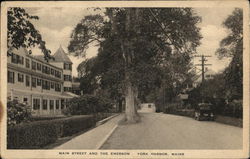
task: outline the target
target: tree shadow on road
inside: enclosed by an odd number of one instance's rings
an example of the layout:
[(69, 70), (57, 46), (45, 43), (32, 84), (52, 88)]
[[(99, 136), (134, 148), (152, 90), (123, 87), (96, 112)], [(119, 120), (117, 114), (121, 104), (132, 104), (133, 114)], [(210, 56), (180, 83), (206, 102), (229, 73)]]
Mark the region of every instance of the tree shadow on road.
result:
[(141, 117), (138, 113), (135, 117), (134, 115), (134, 121), (132, 122), (128, 122), (126, 119), (126, 118), (125, 114), (124, 114), (122, 119), (118, 122), (118, 125), (125, 125), (132, 124), (136, 124), (141, 122)]

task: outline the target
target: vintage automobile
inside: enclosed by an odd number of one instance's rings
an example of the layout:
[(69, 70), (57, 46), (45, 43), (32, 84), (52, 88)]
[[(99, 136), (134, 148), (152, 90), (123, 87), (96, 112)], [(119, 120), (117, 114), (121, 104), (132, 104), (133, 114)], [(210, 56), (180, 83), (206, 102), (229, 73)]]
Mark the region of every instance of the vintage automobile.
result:
[(199, 121), (202, 120), (209, 120), (213, 121), (214, 119), (214, 114), (211, 108), (212, 104), (208, 103), (199, 103), (195, 110), (194, 117), (194, 119)]

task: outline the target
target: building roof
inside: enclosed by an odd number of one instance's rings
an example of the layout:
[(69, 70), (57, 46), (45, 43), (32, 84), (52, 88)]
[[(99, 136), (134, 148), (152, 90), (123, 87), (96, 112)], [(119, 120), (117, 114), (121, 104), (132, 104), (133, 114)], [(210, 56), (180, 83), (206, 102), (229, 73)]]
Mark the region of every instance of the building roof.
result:
[(63, 92), (62, 95), (68, 98), (79, 97), (79, 95), (77, 95), (71, 92)]
[(72, 62), (61, 46), (60, 44), (60, 46), (53, 56), (55, 59), (54, 61), (57, 62), (62, 62), (71, 63), (72, 65)]
[(29, 53), (27, 49), (22, 47), (21, 47), (17, 49), (16, 48), (12, 48), (12, 52), (16, 54), (22, 53), (21, 54), (29, 55)]
[(44, 55), (34, 55), (33, 57), (39, 60), (44, 61), (45, 61)]

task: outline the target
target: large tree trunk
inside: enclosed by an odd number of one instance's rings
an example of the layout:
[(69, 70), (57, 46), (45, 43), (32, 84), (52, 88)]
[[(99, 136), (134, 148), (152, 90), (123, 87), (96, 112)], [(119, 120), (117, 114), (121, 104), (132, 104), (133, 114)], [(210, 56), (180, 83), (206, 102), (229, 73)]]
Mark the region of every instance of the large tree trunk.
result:
[(123, 56), (125, 60), (125, 75), (126, 85), (125, 100), (126, 104), (125, 115), (125, 119), (127, 123), (135, 123), (139, 121), (139, 117), (137, 113), (137, 100), (138, 92), (136, 88), (131, 82), (131, 81), (127, 67), (128, 68), (129, 66), (130, 68), (133, 61), (134, 55), (134, 51), (132, 48), (132, 44), (134, 41), (130, 38), (131, 34), (130, 36), (132, 30), (135, 29), (135, 18), (133, 18), (134, 14), (136, 10), (128, 9), (126, 11), (126, 30), (129, 36), (125, 39), (121, 45), (123, 53)]
[[(132, 42), (130, 37), (131, 31), (132, 28), (133, 30), (132, 18), (133, 14), (131, 9), (126, 9), (126, 16), (125, 29), (128, 35), (126, 38), (122, 39), (120, 38), (121, 47), (122, 55), (124, 60), (125, 76), (126, 85), (125, 92), (125, 119), (126, 123), (134, 123), (138, 121), (139, 119), (139, 117), (137, 113), (137, 107), (136, 109), (137, 103), (137, 96), (138, 94), (132, 84), (131, 81), (128, 70), (127, 68), (131, 66), (132, 61), (134, 54), (132, 47)], [(116, 21), (113, 10), (111, 8), (110, 13), (110, 17), (112, 25), (112, 31), (115, 36), (117, 31), (116, 25)]]
[(125, 117), (125, 121), (128, 123), (134, 123), (138, 122), (139, 117), (138, 116), (137, 112), (136, 99), (136, 94), (135, 90), (132, 85), (130, 81), (128, 81), (126, 87), (125, 101), (126, 101)]

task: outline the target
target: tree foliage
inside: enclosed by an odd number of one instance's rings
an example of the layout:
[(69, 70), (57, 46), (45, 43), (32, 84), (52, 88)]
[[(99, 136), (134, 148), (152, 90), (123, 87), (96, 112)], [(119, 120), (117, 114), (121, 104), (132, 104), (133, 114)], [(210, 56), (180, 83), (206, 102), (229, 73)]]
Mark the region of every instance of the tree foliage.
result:
[(226, 20), (225, 20), (223, 24), (226, 28), (230, 30), (230, 32), (228, 36), (223, 39), (220, 43), (220, 48), (216, 51), (217, 54), (220, 58), (227, 57), (231, 58), (231, 61), (228, 67), (224, 70), (226, 80), (226, 84), (228, 87), (228, 93), (231, 99), (232, 98), (242, 98), (243, 86), (243, 13), (242, 9), (236, 8), (231, 15), (230, 14)]
[(112, 104), (110, 100), (106, 98), (99, 96), (87, 95), (83, 95), (83, 96), (72, 98), (69, 103), (69, 105), (64, 113), (66, 114), (75, 115), (80, 115), (93, 114), (103, 112), (107, 112), (112, 108)]
[(195, 25), (201, 21), (200, 17), (196, 16), (191, 8), (106, 8), (106, 18), (102, 18), (98, 15), (84, 18), (76, 27), (73, 31), (72, 35), (72, 39), (68, 47), (70, 51), (85, 53), (83, 49), (86, 49), (88, 44), (94, 41), (99, 42), (99, 47), (96, 65), (92, 68), (96, 71), (92, 71), (96, 76), (100, 77), (100, 84), (102, 88), (109, 89), (115, 95), (121, 94), (126, 97), (130, 91), (136, 100), (149, 94), (152, 89), (162, 86), (162, 79), (165, 79), (167, 85), (179, 85), (186, 80), (187, 71), (189, 68), (191, 54), (195, 53), (195, 49), (200, 43), (201, 36), (199, 33), (199, 28)]
[[(39, 32), (34, 26), (31, 21), (34, 20), (38, 20), (39, 18), (38, 16), (34, 16), (29, 14), (25, 11), (25, 9), (17, 7), (12, 7), (8, 9), (7, 14), (7, 21), (8, 19), (7, 28), (7, 39), (8, 51), (8, 55), (11, 55), (11, 51), (13, 48), (18, 49), (21, 47), (26, 48), (28, 48), (38, 46), (44, 54), (44, 58), (47, 60), (52, 57), (50, 55), (51, 51), (50, 50), (46, 48), (45, 41), (44, 42), (41, 35)], [(31, 53), (31, 50), (29, 50), (29, 53)]]

